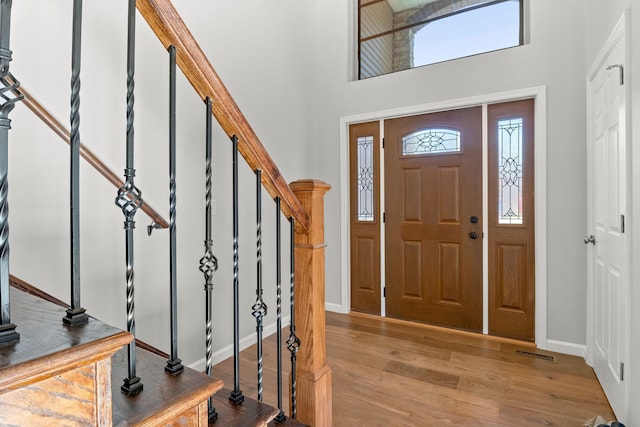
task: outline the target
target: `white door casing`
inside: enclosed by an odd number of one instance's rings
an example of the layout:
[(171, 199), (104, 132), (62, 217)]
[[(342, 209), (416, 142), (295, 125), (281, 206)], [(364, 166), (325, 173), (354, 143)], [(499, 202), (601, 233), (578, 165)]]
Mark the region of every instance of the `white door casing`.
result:
[(588, 138), (587, 142), (588, 164), (588, 233), (584, 241), (588, 246), (589, 307), (588, 314), (588, 362), (593, 366), (597, 376), (618, 419), (622, 421), (626, 418), (628, 406), (628, 386), (624, 379), (628, 356), (629, 294), (629, 240), (626, 232), (628, 176), (627, 171), (627, 145), (626, 116), (628, 112), (624, 73), (626, 62), (626, 43), (623, 17), (610, 37), (590, 72), (588, 79)]

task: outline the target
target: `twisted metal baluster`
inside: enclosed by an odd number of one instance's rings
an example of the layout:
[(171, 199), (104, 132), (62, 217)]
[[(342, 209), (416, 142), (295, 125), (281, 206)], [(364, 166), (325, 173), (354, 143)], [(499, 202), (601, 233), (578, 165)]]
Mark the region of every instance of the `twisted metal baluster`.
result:
[(0, 343), (19, 340), (20, 336), (16, 331), (16, 325), (11, 322), (10, 313), (9, 256), (8, 192), (8, 132), (10, 128), (11, 121), (8, 116), (17, 102), (23, 99), (22, 94), (11, 98), (10, 94), (18, 91), (19, 83), (9, 72), (9, 64), (12, 59), (12, 53), (9, 47), (10, 43), (11, 0), (1, 0), (0, 5), (0, 79), (3, 85), (0, 89), (0, 202)]
[[(211, 211), (212, 205), (212, 144), (211, 133), (212, 111), (212, 101), (208, 96), (206, 99), (206, 137), (205, 146), (206, 162), (205, 175), (206, 179), (205, 184), (205, 238), (204, 242), (205, 250), (204, 256), (200, 260), (199, 270), (204, 274), (205, 282), (204, 289), (206, 294), (205, 303), (205, 314), (206, 320), (205, 324), (206, 334), (206, 374), (212, 376), (212, 302), (213, 276), (218, 268), (218, 260), (214, 255), (212, 249), (213, 244), (212, 237)], [(213, 422), (219, 417), (213, 405), (213, 397), (208, 397), (208, 418), (209, 422)]]
[(287, 342), (287, 346), (291, 354), (291, 417), (295, 419), (297, 415), (297, 394), (296, 367), (297, 353), (300, 346), (300, 339), (296, 336), (295, 325), (295, 300), (294, 296), (295, 284), (295, 266), (294, 249), (295, 219), (290, 217), (290, 295), (290, 335)]
[(134, 164), (134, 83), (135, 61), (135, 22), (136, 0), (129, 0), (128, 9), (127, 73), (126, 122), (126, 167), (124, 171), (125, 181), (123, 185), (118, 191), (115, 203), (122, 211), (125, 218), (124, 225), (125, 233), (126, 285), (127, 329), (134, 337), (127, 347), (128, 363), (128, 375), (121, 387), (123, 394), (134, 395), (142, 391), (143, 385), (140, 379), (136, 374), (136, 358), (134, 300), (134, 244), (135, 214), (143, 204), (141, 192), (134, 184), (135, 171)]
[(72, 52), (71, 99), (71, 109), (70, 116), (71, 126), (70, 133), (71, 137), (70, 148), (70, 227), (71, 255), (70, 259), (71, 279), (71, 304), (63, 320), (64, 324), (72, 326), (88, 323), (88, 318), (85, 309), (81, 307), (80, 298), (80, 200), (80, 180), (79, 176), (80, 160), (80, 136), (79, 132), (80, 118), (79, 112), (80, 96), (81, 37), (82, 21), (82, 0), (74, 0), (73, 7)]
[(262, 272), (262, 233), (261, 229), (262, 221), (262, 210), (261, 195), (262, 191), (261, 176), (261, 169), (256, 169), (256, 203), (257, 245), (257, 272), (256, 301), (252, 307), (252, 313), (256, 320), (257, 344), (257, 397), (258, 401), (262, 401), (263, 387), (263, 348), (262, 344), (263, 336), (263, 320), (267, 313), (267, 307), (263, 299)]
[(169, 208), (170, 254), (170, 320), (171, 352), (170, 357), (165, 367), (165, 371), (174, 375), (180, 374), (185, 369), (178, 357), (177, 316), (177, 273), (176, 220), (176, 49), (172, 44), (168, 49), (170, 60), (170, 68), (169, 72), (170, 78), (169, 133), (169, 164), (170, 186)]
[(233, 290), (233, 302), (234, 356), (234, 389), (228, 399), (237, 406), (244, 401), (244, 397), (240, 387), (239, 343), (239, 255), (238, 240), (239, 232), (238, 228), (239, 220), (238, 191), (238, 138), (234, 134), (231, 139), (232, 141), (232, 154), (233, 196), (233, 275), (234, 279)]
[(280, 197), (275, 197), (276, 215), (276, 281), (277, 313), (276, 326), (277, 330), (276, 334), (277, 362), (277, 401), (279, 412), (274, 421), (280, 423), (285, 421), (286, 417), (282, 408), (282, 332), (281, 287), (281, 201)]

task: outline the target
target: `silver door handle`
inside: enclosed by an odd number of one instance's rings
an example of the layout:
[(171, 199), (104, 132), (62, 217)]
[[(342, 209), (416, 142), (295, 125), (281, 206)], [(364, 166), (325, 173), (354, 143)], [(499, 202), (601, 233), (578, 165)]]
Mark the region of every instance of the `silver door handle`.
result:
[(596, 244), (595, 237), (594, 235), (588, 235), (590, 236), (585, 236), (583, 240), (585, 244), (589, 244), (590, 243), (594, 245)]

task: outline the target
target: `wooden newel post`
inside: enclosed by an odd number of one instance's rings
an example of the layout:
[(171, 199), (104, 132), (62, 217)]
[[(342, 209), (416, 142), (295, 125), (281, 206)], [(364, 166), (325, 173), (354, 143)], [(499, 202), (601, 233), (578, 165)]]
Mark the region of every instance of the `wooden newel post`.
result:
[(314, 427), (332, 427), (332, 400), (331, 369), (326, 363), (325, 310), (325, 255), (324, 228), (324, 195), (331, 187), (324, 182), (316, 180), (302, 180), (293, 182), (290, 186), (310, 218), (310, 226), (306, 233), (295, 232), (295, 269), (296, 273), (295, 306), (296, 331), (301, 343), (297, 359), (297, 409), (299, 421)]

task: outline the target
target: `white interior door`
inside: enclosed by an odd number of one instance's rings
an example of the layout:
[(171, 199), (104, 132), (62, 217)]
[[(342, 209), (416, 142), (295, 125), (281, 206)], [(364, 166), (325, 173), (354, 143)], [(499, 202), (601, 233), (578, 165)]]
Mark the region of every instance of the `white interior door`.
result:
[(613, 38), (601, 59), (594, 67), (588, 86), (590, 107), (588, 148), (589, 152), (589, 235), (584, 238), (589, 247), (589, 278), (591, 286), (589, 319), (591, 323), (589, 350), (590, 361), (618, 419), (625, 420), (627, 411), (627, 390), (624, 371), (627, 354), (627, 330), (629, 323), (627, 303), (629, 295), (628, 240), (625, 230), (625, 220), (627, 213), (626, 134), (625, 129), (626, 102), (624, 74), (625, 60), (624, 25)]

